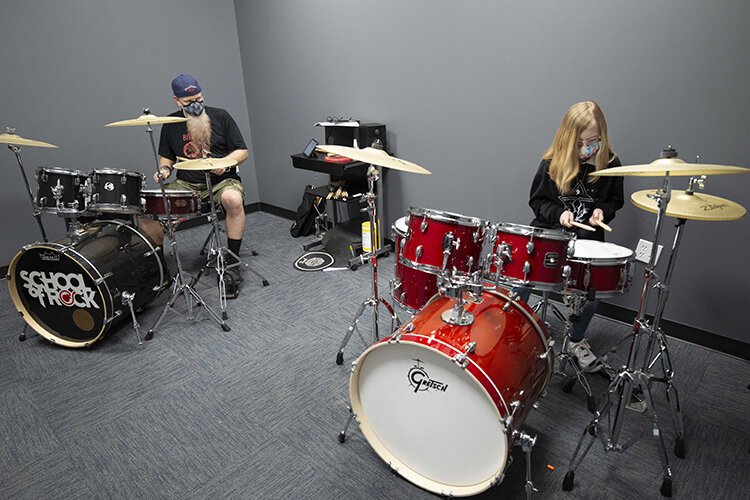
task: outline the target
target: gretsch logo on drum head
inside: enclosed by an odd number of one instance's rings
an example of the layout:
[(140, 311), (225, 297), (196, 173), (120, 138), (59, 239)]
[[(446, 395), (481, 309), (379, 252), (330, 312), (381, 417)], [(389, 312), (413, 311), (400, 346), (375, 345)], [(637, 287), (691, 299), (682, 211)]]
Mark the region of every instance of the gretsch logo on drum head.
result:
[(104, 189), (108, 191), (114, 191), (114, 183), (110, 182), (106, 182), (104, 185)]
[(408, 371), (408, 378), (410, 385), (414, 388), (414, 392), (417, 393), (420, 391), (428, 391), (430, 388), (440, 392), (446, 392), (448, 385), (430, 378), (428, 374), (420, 364), (422, 360), (416, 359), (412, 359), (415, 361), (415, 365)]
[(68, 307), (91, 308), (99, 309), (96, 299), (96, 292), (91, 288), (86, 286), (83, 275), (76, 273), (48, 273), (36, 271), (28, 271), (22, 270), (19, 275), (29, 296), (38, 300), (41, 306), (45, 308), (49, 305), (55, 305)]

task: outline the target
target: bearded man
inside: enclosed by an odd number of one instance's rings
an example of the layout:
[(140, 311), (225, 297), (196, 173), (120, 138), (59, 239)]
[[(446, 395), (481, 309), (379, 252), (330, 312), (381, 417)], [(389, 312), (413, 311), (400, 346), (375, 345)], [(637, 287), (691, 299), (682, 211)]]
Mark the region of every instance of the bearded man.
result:
[[(157, 182), (160, 175), (165, 181), (171, 174), (178, 156), (182, 158), (195, 159), (206, 157), (219, 158), (229, 158), (236, 161), (238, 165), (247, 159), (248, 153), (246, 145), (237, 124), (226, 110), (205, 106), (201, 87), (192, 75), (181, 74), (172, 81), (173, 100), (180, 109), (169, 116), (184, 116), (189, 121), (162, 125), (159, 148), (159, 171), (154, 177)], [(236, 167), (215, 169), (210, 172), (214, 203), (224, 210), (226, 216), (227, 246), (232, 254), (239, 255), (245, 225), (244, 190)], [(175, 181), (164, 186), (168, 189), (187, 189), (199, 192), (202, 200), (207, 202), (209, 193), (203, 171), (187, 171), (179, 170)], [(242, 280), (238, 265), (227, 270), (227, 296), (234, 298), (238, 292), (237, 284)], [(235, 262), (232, 256), (228, 255), (228, 265)]]

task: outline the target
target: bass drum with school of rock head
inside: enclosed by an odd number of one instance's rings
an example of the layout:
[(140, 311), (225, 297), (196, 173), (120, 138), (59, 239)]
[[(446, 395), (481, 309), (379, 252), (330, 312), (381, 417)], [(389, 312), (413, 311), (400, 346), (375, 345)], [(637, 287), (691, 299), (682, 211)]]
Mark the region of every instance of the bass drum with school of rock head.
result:
[(27, 323), (40, 335), (54, 343), (68, 347), (87, 347), (97, 340), (118, 320), (129, 316), (127, 305), (123, 305), (122, 292), (134, 293), (133, 307), (137, 310), (151, 301), (168, 285), (168, 271), (161, 251), (143, 232), (121, 221), (99, 221), (83, 227), (74, 239), (66, 237), (56, 242), (39, 242), (25, 246), (14, 258), (9, 266), (8, 283), (11, 299)]

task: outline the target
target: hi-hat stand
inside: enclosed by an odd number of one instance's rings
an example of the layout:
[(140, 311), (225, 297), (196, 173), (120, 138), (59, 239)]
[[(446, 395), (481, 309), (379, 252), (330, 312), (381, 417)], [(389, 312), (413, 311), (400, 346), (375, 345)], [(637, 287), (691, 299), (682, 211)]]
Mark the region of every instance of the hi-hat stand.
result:
[[(172, 296), (151, 329), (150, 328), (143, 339), (151, 340), (166, 314), (173, 306), (178, 297), (182, 294), (185, 299), (187, 310), (187, 319), (190, 321), (194, 320), (192, 298), (199, 306), (203, 307), (224, 331), (231, 331), (230, 327), (203, 299), (193, 287), (195, 279), (186, 283), (185, 279), (171, 215), (171, 202), (166, 193), (164, 182), (159, 171), (159, 160), (153, 136), (153, 130), (149, 122), (146, 129), (150, 141), (155, 161), (166, 214), (168, 235), (177, 266), (177, 273), (173, 279), (172, 287)], [(149, 109), (144, 109), (144, 115), (150, 115)]]
[[(644, 272), (644, 281), (638, 313), (633, 325), (632, 341), (627, 362), (610, 384), (605, 400), (583, 432), (569, 464), (569, 469), (564, 478), (562, 488), (566, 491), (572, 491), (576, 470), (590, 450), (597, 436), (601, 441), (605, 452), (624, 452), (643, 436), (637, 435), (623, 444), (619, 443), (626, 407), (635, 389), (644, 393), (648, 410), (651, 414), (652, 424), (650, 431), (658, 440), (663, 471), (663, 478), (659, 493), (669, 498), (672, 493), (673, 476), (651, 389), (651, 382), (660, 382), (666, 385), (676, 433), (674, 452), (677, 457), (684, 458), (685, 452), (682, 419), (677, 391), (672, 381), (673, 371), (665, 337), (659, 325), (668, 294), (669, 285), (679, 245), (684, 219), (679, 223), (665, 280), (661, 282), (655, 271), (655, 266), (663, 221), (671, 197), (670, 172), (666, 172), (662, 188), (653, 195), (658, 207), (654, 235), (654, 243), (649, 260)], [(658, 302), (653, 322), (649, 323), (644, 314), (652, 287), (658, 289)], [(648, 346), (642, 363), (638, 363), (641, 339), (645, 333), (648, 337)], [(660, 358), (664, 373), (662, 377), (655, 377), (651, 369)], [(673, 149), (663, 151), (662, 158), (670, 158), (677, 156)], [(660, 352), (653, 358), (653, 350), (658, 344)], [(578, 456), (588, 435), (590, 441)], [(601, 423), (606, 414), (607, 424)], [(644, 435), (650, 432), (646, 428)]]
[(367, 307), (373, 307), (373, 332), (375, 341), (380, 339), (379, 333), (378, 318), (379, 306), (381, 302), (391, 315), (391, 331), (400, 326), (400, 322), (392, 306), (383, 298), (379, 297), (377, 278), (378, 257), (383, 252), (378, 250), (376, 231), (377, 212), (376, 203), (375, 185), (380, 175), (379, 171), (374, 165), (370, 165), (367, 172), (368, 184), (368, 192), (363, 195), (367, 203), (367, 210), (370, 222), (370, 252), (364, 254), (360, 257), (363, 264), (368, 257), (372, 268), (372, 286), (373, 294), (361, 303), (350, 326), (347, 331), (338, 350), (336, 357), (336, 365), (343, 365), (343, 351), (355, 330), (357, 330), (359, 320)]
[[(204, 170), (205, 178), (209, 196), (210, 216), (212, 225), (212, 230), (208, 237), (211, 239), (207, 261), (193, 282), (197, 283), (205, 272), (212, 267), (216, 270), (218, 282), (221, 316), (223, 320), (228, 320), (226, 288), (224, 278), (225, 273), (229, 269), (236, 268), (242, 266), (257, 276), (261, 281), (263, 286), (268, 286), (269, 282), (260, 273), (249, 267), (249, 265), (241, 260), (239, 256), (223, 245), (220, 236), (221, 230), (219, 226), (213, 195), (213, 188), (211, 180), (211, 174), (209, 170)], [(226, 264), (227, 256), (231, 256), (235, 261), (230, 264)]]

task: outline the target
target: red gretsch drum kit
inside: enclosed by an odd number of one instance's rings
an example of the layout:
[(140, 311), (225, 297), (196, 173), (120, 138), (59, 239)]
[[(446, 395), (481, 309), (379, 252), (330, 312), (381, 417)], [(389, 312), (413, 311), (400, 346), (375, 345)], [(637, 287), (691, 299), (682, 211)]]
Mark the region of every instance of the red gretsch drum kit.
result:
[[(526, 492), (529, 498), (534, 490), (530, 474), (530, 453), (536, 439), (521, 431), (523, 423), (550, 381), (555, 355), (545, 322), (511, 290), (516, 287), (530, 288), (544, 293), (556, 292), (570, 299), (574, 313), (582, 301), (619, 296), (627, 291), (633, 278), (634, 251), (616, 244), (577, 238), (570, 233), (503, 222), (495, 223), (444, 211), (415, 207), (393, 224), (395, 275), (390, 287), (393, 303), (413, 316), (386, 338), (378, 339), (353, 362), (349, 386), (350, 416), (338, 440), (344, 443), (348, 426), (354, 418), (374, 451), (398, 474), (426, 490), (445, 496), (473, 496), (502, 481), (510, 456), (510, 446), (520, 446), (527, 457)], [(659, 330), (640, 317), (642, 330), (651, 332), (649, 367), (661, 358), (679, 432), (678, 439), (682, 439), (681, 420), (666, 343)], [(412, 169), (384, 153), (339, 146), (318, 146), (319, 150), (370, 163), (372, 175), (377, 177), (376, 166), (423, 174), (430, 172)], [(682, 161), (676, 158), (618, 172), (608, 168), (609, 175), (701, 175), (703, 164), (686, 169), (678, 165)], [(693, 195), (690, 187), (680, 204), (665, 213), (684, 221), (699, 213), (705, 218), (705, 196)], [(609, 409), (612, 400), (627, 402), (623, 381), (636, 379), (632, 360), (612, 381), (609, 397), (602, 407), (591, 410), (598, 415)], [(341, 354), (365, 307), (377, 305), (377, 259), (371, 251), (374, 296), (364, 301), (338, 352), (337, 363), (341, 364)], [(722, 199), (722, 211), (705, 220), (732, 220), (744, 216), (744, 207)], [(657, 211), (654, 201), (664, 193), (634, 194), (633, 203), (646, 210)], [(708, 168), (708, 173), (741, 173), (750, 171), (736, 167)], [(655, 252), (643, 276), (648, 287), (652, 286)], [(572, 488), (573, 469), (580, 464), (581, 456), (567, 475), (564, 489)], [(410, 417), (419, 418), (417, 425), (397, 425)], [(377, 218), (373, 206), (368, 212), (373, 225)], [(668, 279), (654, 288), (668, 289)], [(590, 226), (578, 224), (583, 229), (594, 231)]]

